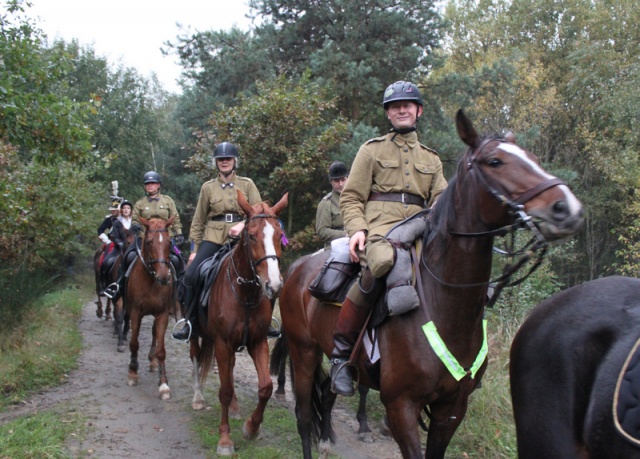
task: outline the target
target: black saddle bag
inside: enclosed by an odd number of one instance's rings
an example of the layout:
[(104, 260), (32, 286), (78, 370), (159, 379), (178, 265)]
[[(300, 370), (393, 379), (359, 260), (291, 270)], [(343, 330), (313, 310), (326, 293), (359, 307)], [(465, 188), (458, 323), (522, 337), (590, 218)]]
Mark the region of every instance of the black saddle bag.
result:
[(342, 303), (344, 300), (349, 289), (358, 276), (360, 269), (360, 263), (351, 262), (348, 257), (343, 257), (331, 255), (322, 268), (319, 274), (310, 284), (308, 288), (309, 292), (316, 298), (321, 301), (327, 303)]

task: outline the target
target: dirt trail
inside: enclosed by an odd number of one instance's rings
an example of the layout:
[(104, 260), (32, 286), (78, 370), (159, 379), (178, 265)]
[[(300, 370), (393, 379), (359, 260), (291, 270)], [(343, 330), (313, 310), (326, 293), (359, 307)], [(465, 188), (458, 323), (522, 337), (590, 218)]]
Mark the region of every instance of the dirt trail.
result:
[[(85, 305), (79, 326), (84, 338), (85, 349), (79, 359), (79, 368), (70, 375), (67, 383), (38, 395), (0, 415), (0, 422), (62, 403), (86, 416), (91, 427), (88, 436), (81, 440), (71, 439), (69, 445), (70, 453), (77, 457), (85, 457), (83, 451), (89, 451), (90, 457), (105, 458), (200, 458), (215, 457), (215, 452), (204, 450), (188, 426), (194, 413), (190, 406), (192, 396), (191, 369), (187, 346), (167, 338), (167, 366), (172, 397), (168, 402), (158, 399), (157, 373), (149, 373), (146, 357), (150, 344), (152, 317), (144, 318), (140, 339), (140, 384), (135, 387), (127, 387), (126, 380), (129, 352), (120, 353), (116, 352), (116, 340), (113, 336), (112, 321), (99, 320), (95, 314), (95, 302)], [(334, 411), (334, 427), (338, 439), (331, 452), (343, 458), (352, 459), (380, 458), (392, 459), (401, 457), (399, 451), (393, 440), (380, 434), (376, 425), (371, 426), (374, 431), (370, 444), (357, 440), (357, 422), (353, 414), (337, 405)], [(236, 387), (257, 388), (257, 378), (251, 358), (244, 352), (238, 354), (235, 375)], [(286, 404), (293, 416), (294, 403), (288, 386), (286, 402), (273, 399), (268, 403)], [(217, 403), (217, 395), (211, 390), (209, 381), (206, 395), (208, 403)]]

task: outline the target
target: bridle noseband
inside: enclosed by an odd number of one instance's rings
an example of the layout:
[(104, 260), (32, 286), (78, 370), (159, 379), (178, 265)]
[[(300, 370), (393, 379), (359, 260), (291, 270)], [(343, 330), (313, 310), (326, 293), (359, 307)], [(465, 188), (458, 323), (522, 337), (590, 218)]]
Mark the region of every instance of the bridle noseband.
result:
[[(157, 281), (159, 281), (156, 271), (151, 266), (159, 263), (169, 265), (170, 270), (172, 270), (172, 266), (170, 260), (164, 259), (165, 258), (145, 260), (141, 250), (136, 242), (136, 250), (139, 257), (143, 265), (146, 269), (150, 276), (154, 278)], [(168, 228), (163, 228), (161, 229), (150, 229), (145, 232), (145, 236), (148, 233), (168, 233)]]

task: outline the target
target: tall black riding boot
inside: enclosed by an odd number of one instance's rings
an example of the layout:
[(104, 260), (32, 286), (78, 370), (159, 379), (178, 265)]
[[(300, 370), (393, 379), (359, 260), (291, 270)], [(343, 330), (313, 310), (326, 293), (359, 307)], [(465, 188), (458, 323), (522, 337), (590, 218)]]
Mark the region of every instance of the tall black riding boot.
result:
[(360, 332), (367, 318), (369, 311), (369, 307), (359, 305), (347, 298), (344, 302), (342, 306), (333, 336), (334, 346), (331, 361), (332, 365), (331, 372), (331, 389), (334, 393), (345, 396), (353, 396), (355, 392), (349, 359)]
[(338, 395), (351, 396), (355, 394), (349, 359), (359, 335), (366, 322), (368, 315), (384, 285), (382, 281), (374, 277), (369, 270), (365, 269), (358, 285), (353, 287), (360, 289), (359, 299), (363, 304), (358, 304), (350, 299), (349, 295), (343, 304), (336, 325), (333, 338), (334, 344), (334, 349), (332, 353), (331, 384), (331, 390)]
[(176, 324), (176, 328), (182, 321), (183, 325), (179, 330), (174, 329), (172, 333), (172, 337), (177, 340), (188, 342), (191, 337), (195, 337), (197, 334), (197, 309), (195, 299), (195, 288), (184, 284), (184, 296), (182, 305), (186, 315), (185, 318), (180, 321)]

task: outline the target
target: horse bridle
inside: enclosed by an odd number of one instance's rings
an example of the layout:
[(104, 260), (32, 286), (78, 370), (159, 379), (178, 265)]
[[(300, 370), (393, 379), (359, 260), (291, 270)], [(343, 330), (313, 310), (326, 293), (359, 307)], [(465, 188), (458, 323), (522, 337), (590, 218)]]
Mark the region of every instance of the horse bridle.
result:
[[(136, 241), (136, 250), (139, 257), (143, 265), (146, 269), (150, 276), (157, 280), (157, 274), (155, 270), (150, 266), (158, 263), (167, 264), (172, 271), (172, 266), (170, 261), (162, 258), (158, 259), (145, 260), (142, 254), (141, 250)], [(144, 233), (169, 233), (167, 228), (160, 229), (148, 230)]]
[(524, 204), (548, 189), (560, 185), (567, 185), (564, 181), (556, 177), (542, 181), (535, 186), (522, 193), (519, 198), (514, 200), (510, 198), (504, 193), (499, 192), (495, 187), (491, 186), (482, 170), (478, 165), (477, 158), (488, 144), (495, 141), (497, 142), (512, 143), (503, 138), (497, 137), (491, 137), (483, 140), (479, 146), (473, 151), (470, 147), (466, 155), (468, 157), (466, 165), (468, 171), (475, 172), (480, 181), (489, 193), (500, 202), (500, 204), (508, 208), (510, 214), (514, 216), (514, 223), (497, 229), (483, 232), (471, 233), (450, 232), (451, 235), (462, 237), (469, 237), (492, 236), (497, 235), (502, 236), (520, 228), (526, 228), (530, 230), (540, 242), (547, 242), (544, 236), (535, 225), (531, 216), (527, 215), (524, 209)]
[[(505, 266), (503, 272), (498, 278), (483, 282), (467, 284), (452, 284), (444, 281), (434, 274), (426, 264), (426, 260), (422, 258), (421, 263), (435, 280), (445, 286), (459, 288), (475, 287), (483, 285), (495, 284), (494, 292), (486, 307), (491, 307), (497, 300), (501, 291), (505, 287), (509, 287), (518, 285), (528, 278), (540, 265), (548, 248), (548, 242), (533, 221), (532, 217), (526, 214), (524, 210), (524, 204), (548, 189), (566, 183), (557, 177), (545, 180), (521, 194), (519, 198), (514, 200), (499, 191), (489, 183), (478, 163), (477, 158), (488, 144), (493, 141), (511, 143), (504, 138), (492, 137), (483, 140), (475, 150), (469, 148), (466, 153), (468, 157), (466, 165), (468, 171), (474, 172), (487, 191), (502, 205), (508, 208), (509, 213), (514, 217), (514, 223), (497, 229), (480, 232), (470, 233), (450, 232), (451, 236), (462, 237), (476, 237), (513, 235), (517, 229), (526, 228), (530, 230), (534, 236), (524, 247), (532, 247), (523, 253), (520, 259), (514, 264)], [(533, 257), (537, 253), (536, 260), (526, 274), (514, 281), (510, 282), (511, 276)], [(513, 252), (507, 255), (514, 255), (517, 253)]]
[[(236, 267), (232, 256), (227, 272), (229, 278), (230, 276), (230, 269), (232, 264), (236, 277), (236, 283), (239, 285), (248, 284), (256, 286), (260, 286), (260, 277), (258, 274), (256, 269), (259, 264), (268, 259), (274, 259), (279, 262), (280, 257), (276, 255), (266, 255), (254, 261), (250, 248), (248, 229), (248, 225), (245, 224), (243, 230), (243, 234), (245, 242), (244, 246), (246, 258), (248, 259), (252, 273), (252, 279), (247, 279), (241, 276)], [(277, 221), (277, 216), (266, 214), (256, 214), (247, 219), (246, 223), (252, 220), (261, 218), (266, 219), (273, 219)], [(249, 304), (257, 303), (257, 294), (256, 299)]]

